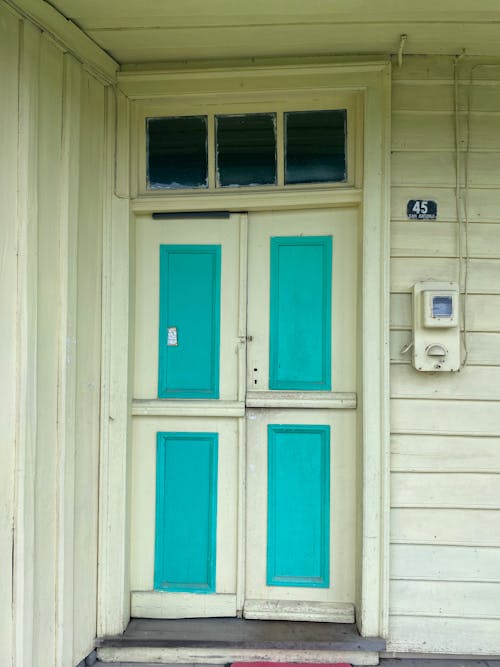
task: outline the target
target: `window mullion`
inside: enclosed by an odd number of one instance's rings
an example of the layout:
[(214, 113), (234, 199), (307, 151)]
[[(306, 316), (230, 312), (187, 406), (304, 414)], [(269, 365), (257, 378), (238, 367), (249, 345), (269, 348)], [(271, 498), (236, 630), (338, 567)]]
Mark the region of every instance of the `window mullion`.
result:
[(280, 188), (284, 186), (284, 164), (285, 156), (284, 133), (284, 115), (283, 111), (278, 111), (276, 115), (276, 121), (277, 125), (276, 130), (276, 148), (277, 170), (277, 184)]
[(214, 190), (216, 187), (216, 147), (215, 124), (215, 115), (211, 112), (208, 116), (207, 130), (208, 128), (207, 137), (208, 161), (208, 186), (210, 190)]

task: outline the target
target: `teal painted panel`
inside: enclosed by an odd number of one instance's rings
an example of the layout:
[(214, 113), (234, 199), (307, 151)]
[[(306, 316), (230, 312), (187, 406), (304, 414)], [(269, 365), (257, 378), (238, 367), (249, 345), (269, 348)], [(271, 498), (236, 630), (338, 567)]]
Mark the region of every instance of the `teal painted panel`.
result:
[(154, 588), (158, 590), (199, 593), (215, 593), (216, 569), (217, 482), (218, 433), (195, 433), (159, 432), (157, 436), (156, 506), (155, 557)]
[(270, 331), (269, 389), (309, 390), (331, 390), (331, 291), (332, 269), (332, 236), (318, 237), (275, 237), (271, 239)]
[(267, 556), (267, 586), (329, 587), (330, 557), (330, 427), (325, 425), (272, 425), (268, 426), (268, 533)]
[(158, 398), (198, 398), (215, 399), (219, 397), (220, 300), (221, 247), (217, 245), (161, 245), (160, 250), (160, 285)]

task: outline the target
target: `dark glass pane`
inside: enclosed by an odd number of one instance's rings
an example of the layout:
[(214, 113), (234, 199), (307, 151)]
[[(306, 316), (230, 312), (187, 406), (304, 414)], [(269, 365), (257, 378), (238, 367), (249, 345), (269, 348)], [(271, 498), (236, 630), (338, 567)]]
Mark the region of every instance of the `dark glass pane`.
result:
[(182, 117), (147, 118), (147, 163), (148, 171), (147, 176), (149, 189), (169, 188), (171, 189), (186, 188), (207, 187), (207, 116), (190, 116)]
[(285, 112), (285, 184), (325, 182), (340, 182), (346, 180), (346, 110), (325, 111)]
[(244, 186), (276, 184), (276, 155), (275, 114), (245, 114), (247, 115), (221, 116), (216, 117), (217, 162), (218, 184), (222, 186)]

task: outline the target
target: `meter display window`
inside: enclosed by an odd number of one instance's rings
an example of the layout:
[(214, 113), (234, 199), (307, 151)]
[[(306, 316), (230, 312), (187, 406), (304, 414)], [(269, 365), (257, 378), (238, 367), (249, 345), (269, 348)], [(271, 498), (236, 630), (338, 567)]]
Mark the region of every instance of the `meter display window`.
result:
[(436, 318), (439, 317), (443, 317), (450, 318), (452, 315), (452, 295), (447, 295), (445, 296), (434, 296), (432, 299), (432, 317)]

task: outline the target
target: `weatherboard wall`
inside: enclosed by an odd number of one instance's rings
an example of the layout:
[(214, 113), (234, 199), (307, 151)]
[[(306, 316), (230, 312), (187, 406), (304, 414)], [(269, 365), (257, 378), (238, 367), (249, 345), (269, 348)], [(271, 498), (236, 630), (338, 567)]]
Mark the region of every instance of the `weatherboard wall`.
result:
[[(411, 354), (400, 351), (411, 338), (411, 287), (417, 280), (459, 280), (459, 224), (457, 220), (453, 58), (406, 57), (401, 68), (393, 62), (392, 111), (391, 267), (391, 515), (389, 650), (468, 654), (497, 654), (500, 650), (500, 186), (500, 64), (464, 58), (457, 64), (461, 190), (468, 216), (468, 294), (466, 306), (468, 360), (460, 373), (417, 373), (410, 364)], [(405, 210), (409, 199), (430, 199), (438, 202), (437, 221), (408, 221)]]
[[(92, 650), (96, 631), (97, 515), (101, 335), (102, 235), (109, 192), (110, 136), (106, 118), (112, 116), (113, 94), (71, 55), (55, 45), (45, 34), (0, 2), (0, 69), (3, 93), (0, 97), (0, 179), (3, 185), (1, 291), (0, 367), (4, 385), (10, 387), (0, 404), (1, 492), (0, 542), (13, 557), (13, 567), (0, 568), (0, 641), (5, 662), (19, 666), (74, 665)], [(458, 279), (453, 58), (409, 57), (393, 68), (391, 227), (391, 525), (389, 650), (487, 655), (500, 653), (500, 273), (500, 65), (462, 59), (458, 66), (460, 150), (469, 221), (469, 294), (467, 298), (468, 364), (459, 374), (426, 375), (417, 373), (401, 350), (411, 337), (411, 286), (420, 279)], [(406, 202), (415, 198), (435, 199), (439, 205), (437, 222), (407, 221)]]
[(0, 542), (4, 557), (0, 575), (0, 642), (3, 660), (18, 667), (75, 666), (93, 650), (96, 633), (98, 481), (100, 425), (101, 337), (103, 226), (110, 197), (108, 174), (113, 147), (108, 124), (115, 100), (106, 86), (92, 75), (74, 55), (0, 1), (0, 177), (2, 196), (0, 287), (0, 368), (4, 388), (0, 410)]

